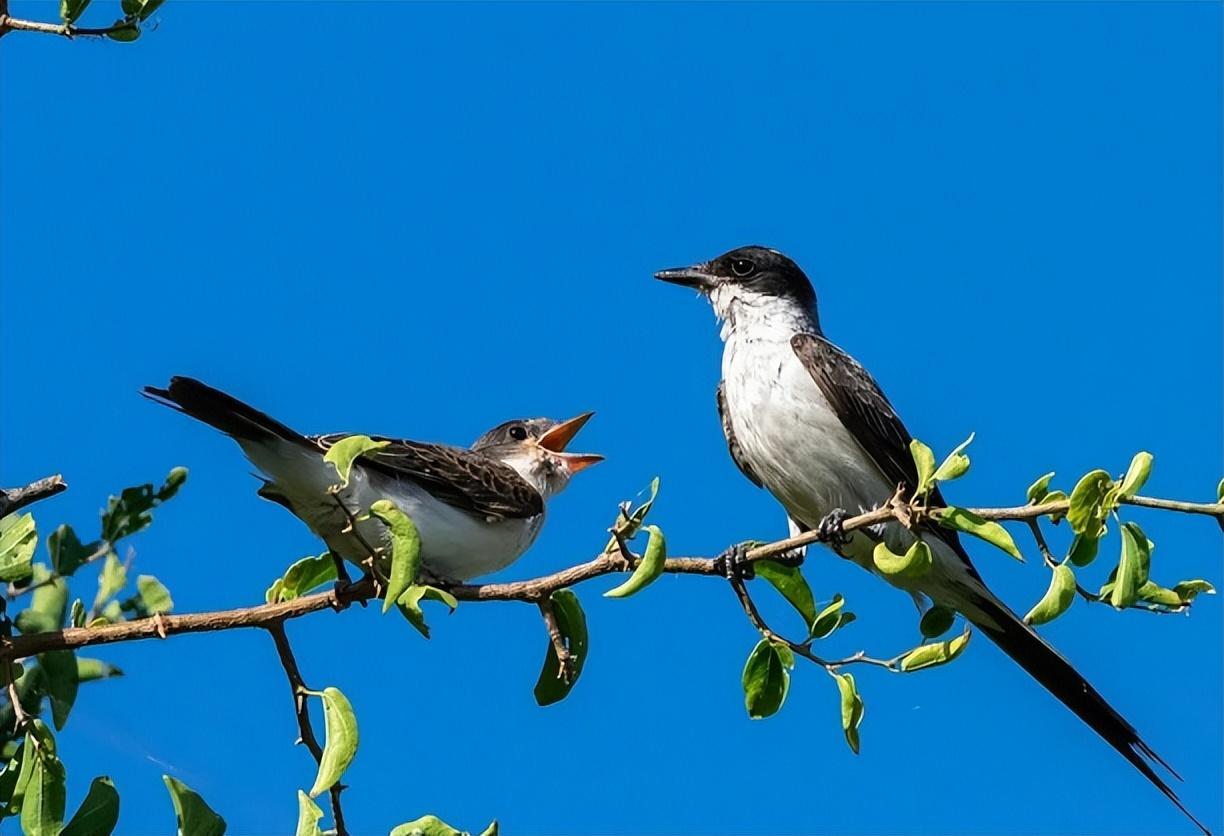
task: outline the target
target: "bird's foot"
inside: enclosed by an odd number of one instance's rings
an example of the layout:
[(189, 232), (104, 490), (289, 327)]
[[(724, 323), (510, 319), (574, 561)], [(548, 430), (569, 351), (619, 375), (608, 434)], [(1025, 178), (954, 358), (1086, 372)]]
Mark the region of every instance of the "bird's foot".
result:
[(769, 560), (791, 568), (797, 568), (803, 564), (806, 556), (806, 547), (800, 547), (786, 552)]
[(455, 587), (464, 585), (464, 581), (436, 573), (424, 567), (419, 570), (418, 577), (418, 583), (436, 587), (448, 590)]
[(753, 548), (758, 545), (757, 541), (746, 541), (731, 546), (714, 559), (714, 567), (717, 572), (724, 575), (728, 580), (733, 582), (752, 579), (756, 576), (751, 562), (747, 558), (748, 552)]
[(822, 541), (836, 549), (850, 543), (850, 538), (844, 530), (843, 526), (848, 515), (845, 509), (837, 508), (822, 518), (817, 527), (817, 531)]

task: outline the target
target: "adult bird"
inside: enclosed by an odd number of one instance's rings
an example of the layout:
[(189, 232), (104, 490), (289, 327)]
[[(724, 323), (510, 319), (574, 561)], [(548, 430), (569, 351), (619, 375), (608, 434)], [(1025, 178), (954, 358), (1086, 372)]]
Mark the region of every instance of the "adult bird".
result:
[[(903, 552), (915, 536), (895, 522), (875, 531), (857, 530), (846, 536), (839, 528), (847, 509), (858, 512), (880, 506), (903, 484), (912, 492), (918, 477), (909, 449), (910, 435), (874, 379), (861, 365), (825, 337), (818, 318), (816, 294), (808, 278), (792, 260), (776, 250), (753, 246), (732, 250), (708, 262), (658, 272), (655, 278), (696, 289), (709, 300), (720, 322), (724, 348), (717, 404), (731, 456), (748, 479), (767, 490), (786, 508), (792, 533), (817, 529), (838, 543), (839, 554), (876, 573), (871, 553), (882, 538), (894, 552)], [(1157, 763), (1173, 772), (1139, 736), (1134, 728), (1058, 653), (987, 588), (953, 530), (934, 527), (922, 532), (933, 554), (933, 567), (919, 580), (880, 575), (911, 594), (958, 611), (1119, 752), (1206, 833), (1152, 766)], [(934, 505), (945, 504), (936, 491), (930, 498)]]
[[(335, 467), (323, 458), (330, 447), (350, 434), (306, 436), (227, 394), (189, 377), (173, 377), (166, 388), (145, 387), (144, 395), (210, 425), (233, 438), (266, 479), (258, 494), (284, 506), (308, 525), (336, 555), (360, 565), (369, 557), (369, 545), (382, 546), (388, 538), (384, 524), (364, 514), (375, 501), (387, 498), (412, 519), (420, 535), (422, 566), (438, 580), (464, 581), (508, 567), (531, 546), (543, 525), (546, 501), (564, 489), (573, 475), (604, 458), (598, 455), (566, 452), (565, 448), (593, 413), (560, 422), (545, 418), (517, 419), (498, 425), (480, 437), (469, 449), (372, 435), (386, 445), (363, 453), (353, 464), (348, 485), (334, 495), (330, 490), (339, 480)], [(350, 517), (367, 517), (350, 527)]]

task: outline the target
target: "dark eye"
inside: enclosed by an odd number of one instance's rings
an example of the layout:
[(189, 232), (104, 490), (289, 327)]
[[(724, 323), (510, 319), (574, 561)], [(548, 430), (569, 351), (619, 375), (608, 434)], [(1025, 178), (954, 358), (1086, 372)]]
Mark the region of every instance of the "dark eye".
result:
[(746, 277), (752, 274), (756, 270), (756, 266), (750, 259), (733, 259), (731, 263), (731, 268), (734, 274), (738, 277)]
[(527, 439), (527, 429), (521, 425), (516, 425), (509, 428), (509, 433), (512, 439), (520, 441)]

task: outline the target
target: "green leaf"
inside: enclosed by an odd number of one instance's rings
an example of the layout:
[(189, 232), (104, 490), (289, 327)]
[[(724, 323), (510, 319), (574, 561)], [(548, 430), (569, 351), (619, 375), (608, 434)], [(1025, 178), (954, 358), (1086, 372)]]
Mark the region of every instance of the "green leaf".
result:
[(932, 639), (944, 634), (950, 629), (955, 620), (955, 612), (947, 607), (936, 605), (930, 608), (922, 617), (920, 621), (920, 631), (924, 638)]
[(66, 722), (77, 695), (79, 684), (77, 663), (73, 651), (65, 649), (46, 652), (38, 657), (44, 673), (44, 680), (51, 706), (54, 726), (57, 731), (62, 729)]
[(399, 825), (391, 831), (390, 836), (467, 836), (465, 834), (442, 821), (434, 815), (426, 815), (414, 821)]
[(298, 795), (299, 811), (295, 836), (323, 836), (319, 823), (323, 816), (323, 812), (306, 793), (299, 790)]
[(1049, 492), (1049, 485), (1056, 472), (1049, 472), (1037, 479), (1028, 489), (1026, 495), (1029, 504), (1042, 504)]
[(1073, 571), (1064, 564), (1060, 564), (1053, 569), (1050, 584), (1045, 594), (1024, 617), (1024, 621), (1031, 625), (1040, 625), (1052, 621), (1067, 611), (1073, 602), (1076, 594), (1076, 581)]
[(122, 604), (122, 610), (135, 612), (138, 617), (147, 617), (152, 615), (169, 613), (173, 607), (173, 602), (168, 589), (153, 576), (149, 575), (140, 575), (137, 579), (137, 594)]
[(23, 762), (23, 773), (27, 764), (31, 765), (27, 775), (19, 776), (19, 783), (25, 778), (21, 803), (21, 827), (25, 836), (58, 836), (62, 827), (66, 803), (66, 770), (57, 755), (54, 739), (41, 720), (34, 719), (31, 731), (27, 733)]
[(396, 601), (399, 610), (420, 633), (426, 638), (430, 637), (429, 628), (425, 621), (420, 602), (424, 600), (434, 600), (443, 602), (453, 613), (458, 603), (454, 596), (443, 590), (431, 586), (414, 584), (406, 589)]
[(71, 576), (95, 551), (98, 544), (82, 545), (71, 526), (65, 524), (60, 526), (47, 537), (47, 545), (51, 566), (54, 572), (62, 576)]
[(856, 685), (852, 674), (846, 673), (834, 674), (840, 694), (841, 723), (848, 744), (854, 753), (858, 754), (860, 750), (859, 728), (861, 724), (865, 709), (863, 701), (857, 691)]
[(121, 7), (125, 16), (130, 17), (135, 17), (139, 12), (142, 6), (143, 0), (121, 0)]
[(951, 506), (936, 512), (935, 519), (941, 526), (970, 534), (1001, 549), (1020, 562), (1025, 562), (1023, 557), (1007, 530), (997, 522), (986, 520), (964, 508)]
[(1175, 590), (1165, 588), (1148, 579), (1137, 591), (1137, 595), (1140, 600), (1162, 607), (1173, 609), (1180, 609), (1186, 604)]
[(1221, 479), (1217, 486), (1217, 504), (1224, 504), (1224, 479)]
[(392, 550), (390, 574), (382, 608), (384, 614), (389, 611), (406, 589), (415, 582), (419, 571), (421, 540), (413, 521), (388, 500), (382, 498), (371, 505), (370, 514), (382, 521), (389, 528)]
[(1067, 519), (1074, 533), (1100, 538), (1109, 509), (1104, 504), (1106, 496), (1114, 482), (1106, 471), (1097, 469), (1085, 474), (1076, 485), (1071, 495)]
[(18, 614), (15, 624), (25, 634), (56, 631), (62, 628), (66, 612), (68, 591), (65, 581), (61, 578), (52, 578), (48, 569), (42, 564), (37, 564), (33, 568), (32, 582), (39, 585), (32, 593), (30, 607)]
[(142, 22), (147, 19), (164, 3), (164, 0), (143, 0), (142, 7), (139, 14), (139, 18)]
[(95, 598), (93, 609), (98, 610), (112, 597), (124, 588), (127, 581), (126, 568), (114, 552), (110, 550), (105, 559), (98, 580), (98, 592)]
[(578, 680), (586, 661), (589, 640), (585, 615), (577, 596), (569, 588), (554, 591), (550, 596), (556, 621), (570, 655), (571, 676), (567, 679), (560, 676), (560, 663), (550, 638), (548, 643), (544, 662), (533, 694), (538, 704), (543, 706), (555, 703), (566, 697)]
[(90, 0), (61, 0), (60, 5), (60, 16), (65, 24), (72, 24), (76, 22), (89, 4)]
[(742, 681), (745, 697), (745, 705), (749, 715), (752, 719), (760, 719), (774, 715), (783, 705), (789, 689), (789, 671), (793, 666), (793, 655), (788, 647), (776, 644), (766, 639), (761, 639), (750, 654), (743, 670)]
[(0, 582), (20, 582), (30, 577), (32, 558), (36, 548), (38, 537), (33, 516), (29, 513), (19, 515), (10, 514), (0, 519)]
[(315, 781), (309, 793), (311, 798), (315, 798), (338, 782), (356, 754), (359, 738), (355, 715), (350, 702), (338, 688), (329, 687), (320, 692), (311, 692), (322, 699), (324, 708), (325, 736), (323, 754)]
[[(1068, 500), (1067, 494), (1061, 490), (1052, 490), (1043, 498), (1042, 503), (1048, 503), (1063, 502)], [(1066, 515), (1065, 511), (1050, 513), (1049, 518), (1054, 524), (1058, 524)]]
[(97, 659), (82, 657), (76, 657), (77, 682), (86, 682), (115, 677), (122, 676), (124, 672), (119, 668)]
[(816, 605), (810, 587), (799, 568), (768, 560), (759, 560), (752, 565), (755, 573), (769, 582), (800, 614), (807, 629), (811, 631), (817, 619)]
[(1139, 452), (1134, 456), (1121, 484), (1120, 493), (1121, 497), (1131, 497), (1138, 493), (1149, 478), (1153, 457), (1149, 452)]
[[(155, 492), (152, 483), (125, 488), (118, 497), (111, 496), (102, 515), (102, 540), (112, 544), (145, 528), (152, 522), (152, 509), (173, 497), (186, 480), (187, 472), (185, 468), (177, 467), (172, 469), (163, 485)], [(116, 40), (135, 40), (139, 35), (139, 29), (132, 25), (131, 30), (135, 33), (131, 38), (124, 36), (116, 37), (116, 32), (107, 35)]]
[(348, 485), (352, 466), (357, 457), (367, 452), (387, 446), (391, 442), (387, 440), (375, 441), (366, 435), (352, 435), (335, 442), (328, 450), (323, 459), (334, 466), (340, 480), (338, 484), (343, 487)]
[(666, 541), (660, 528), (655, 525), (648, 525), (643, 527), (649, 534), (649, 540), (643, 557), (627, 580), (615, 588), (604, 593), (604, 597), (623, 598), (634, 594), (655, 581), (663, 574), (666, 558)]
[(1197, 579), (1193, 580), (1182, 581), (1176, 584), (1173, 589), (1184, 603), (1189, 603), (1193, 601), (1198, 594), (1215, 594), (1215, 590), (1214, 586), (1205, 580)]
[(934, 477), (935, 481), (950, 481), (958, 478), (968, 471), (970, 467), (970, 458), (962, 453), (974, 439), (976, 433), (971, 433), (967, 439), (950, 453), (935, 471)]
[(898, 555), (890, 551), (886, 544), (882, 542), (876, 545), (872, 557), (874, 565), (882, 574), (899, 579), (914, 579), (923, 577), (930, 569), (932, 564), (932, 556), (929, 546), (921, 540), (916, 540), (903, 555)]
[(138, 26), (133, 23), (127, 23), (122, 19), (118, 19), (112, 25), (112, 29), (106, 33), (106, 37), (119, 42), (132, 42), (139, 38), (140, 34), (140, 30)]
[[(649, 487), (649, 497), (635, 509), (623, 516), (619, 512), (615, 526), (623, 539), (628, 540), (634, 538), (652, 507), (658, 494), (660, 483), (659, 477), (654, 477)], [(618, 547), (617, 538), (612, 536), (605, 547), (605, 553), (611, 553)], [(624, 506), (630, 504), (626, 502)]]
[(158, 503), (164, 502), (174, 497), (186, 481), (189, 472), (187, 468), (179, 466), (171, 469), (164, 483), (158, 490), (156, 496)]
[(1120, 560), (1112, 589), (1109, 594), (1110, 604), (1119, 610), (1133, 605), (1138, 599), (1138, 590), (1147, 581), (1150, 568), (1150, 554), (1152, 545), (1137, 524), (1131, 522), (1123, 523), (1121, 531), (1122, 546)]
[(499, 836), (499, 825), (497, 820), (493, 820), (478, 836)]
[(58, 836), (110, 836), (117, 824), (119, 813), (119, 796), (110, 777), (102, 776), (94, 779), (86, 796), (75, 814)]
[(918, 484), (915, 490), (915, 496), (922, 496), (929, 492), (934, 485), (935, 471), (935, 461), (932, 449), (917, 439), (912, 439), (909, 448), (917, 469), (918, 479)]
[(171, 796), (177, 821), (177, 836), (223, 836), (227, 827), (224, 821), (203, 799), (200, 795), (182, 782), (168, 775), (163, 775), (163, 779)]
[(842, 595), (835, 594), (830, 604), (823, 608), (812, 621), (809, 630), (809, 637), (815, 639), (822, 639), (827, 637), (839, 628), (853, 621), (855, 617), (853, 613), (843, 610), (845, 601)]
[(268, 603), (276, 603), (295, 599), (328, 582), (336, 580), (336, 563), (329, 551), (317, 556), (307, 556), (295, 562), (287, 569), (282, 578), (277, 579), (267, 591), (265, 596)]
[(900, 670), (904, 672), (910, 672), (945, 664), (951, 661), (961, 654), (968, 643), (972, 632), (967, 628), (960, 636), (950, 640), (922, 645), (907, 653), (900, 661)]
[(78, 598), (73, 600), (70, 611), (70, 622), (73, 627), (84, 627), (86, 623), (87, 613), (82, 601)]
[(14, 741), (9, 741), (5, 747), (4, 758), (6, 762), (4, 771), (0, 775), (0, 820), (9, 815), (19, 812), (20, 798), (17, 799), (17, 807), (13, 807), (12, 804), (22, 770), (22, 760), (24, 756), (24, 747)]
[(1097, 555), (1099, 547), (1099, 539), (1085, 535), (1076, 535), (1073, 540), (1068, 553), (1068, 560), (1078, 567), (1083, 567), (1092, 563)]

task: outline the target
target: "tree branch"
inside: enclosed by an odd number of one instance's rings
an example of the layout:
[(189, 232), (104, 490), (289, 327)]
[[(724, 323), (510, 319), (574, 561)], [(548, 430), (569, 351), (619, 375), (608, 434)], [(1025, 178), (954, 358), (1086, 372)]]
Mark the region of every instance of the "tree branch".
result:
[[(322, 762), (323, 750), (314, 734), (308, 708), (308, 689), (302, 677), (285, 630), (283, 621), (275, 621), (266, 627), (274, 642), (282, 665), (286, 673), (293, 697), (300, 738), (298, 742), (303, 743), (314, 758), (317, 764)], [(347, 836), (341, 805), (340, 795), (345, 787), (338, 782), (329, 789), (336, 836)]]
[(50, 497), (67, 489), (67, 485), (61, 475), (57, 474), (39, 480), (22, 487), (7, 489), (0, 489), (0, 518), (33, 503)]
[(0, 37), (11, 31), (29, 31), (60, 36), (70, 39), (78, 36), (93, 37), (105, 36), (126, 29), (131, 29), (135, 24), (129, 21), (123, 21), (107, 27), (91, 28), (59, 23), (59, 24), (21, 19), (9, 16), (4, 8), (0, 8)]

